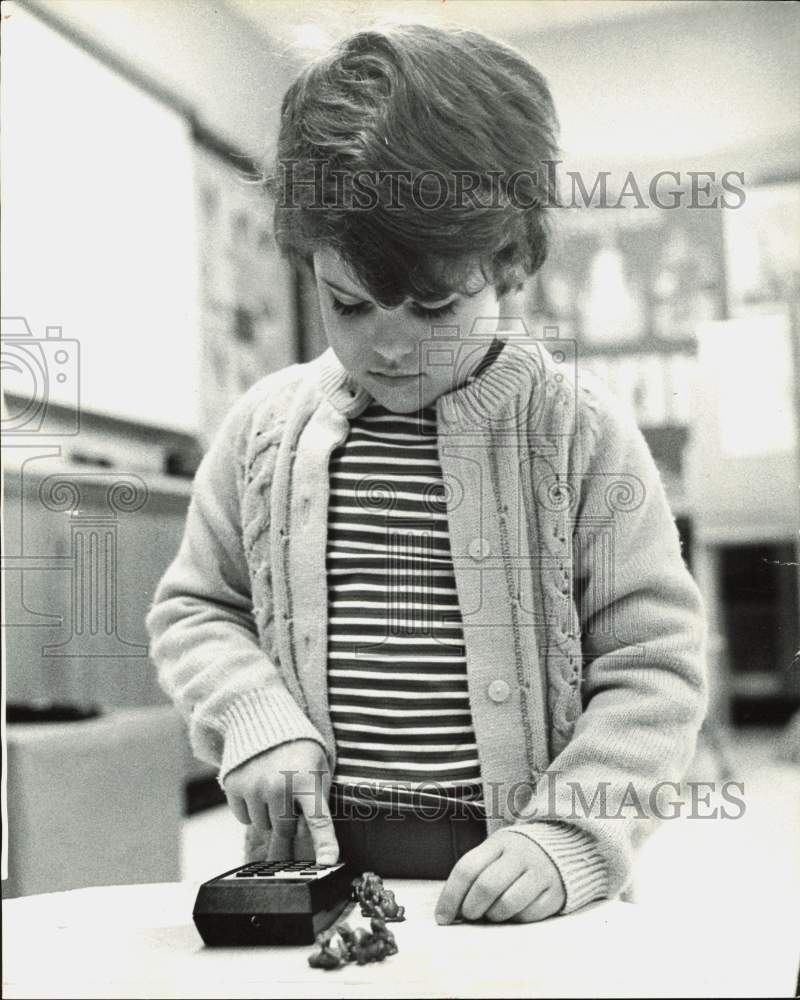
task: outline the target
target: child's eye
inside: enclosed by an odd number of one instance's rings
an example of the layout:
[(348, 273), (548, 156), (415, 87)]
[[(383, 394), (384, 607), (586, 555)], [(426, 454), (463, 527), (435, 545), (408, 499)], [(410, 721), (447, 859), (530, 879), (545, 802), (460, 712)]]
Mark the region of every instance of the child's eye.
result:
[[(442, 317), (453, 313), (455, 309), (455, 300), (439, 307), (426, 307), (414, 302), (410, 302), (410, 309), (414, 315), (432, 319)], [(370, 303), (365, 301), (353, 303), (345, 303), (332, 295), (331, 299), (333, 308), (339, 315), (346, 316), (360, 315), (370, 309)]]
[(438, 318), (455, 312), (455, 300), (440, 307), (429, 308), (422, 306), (417, 303), (411, 303), (412, 312), (416, 315), (428, 318)]
[(365, 302), (349, 303), (345, 303), (331, 295), (333, 309), (341, 315), (346, 316), (360, 314), (369, 308), (369, 303)]

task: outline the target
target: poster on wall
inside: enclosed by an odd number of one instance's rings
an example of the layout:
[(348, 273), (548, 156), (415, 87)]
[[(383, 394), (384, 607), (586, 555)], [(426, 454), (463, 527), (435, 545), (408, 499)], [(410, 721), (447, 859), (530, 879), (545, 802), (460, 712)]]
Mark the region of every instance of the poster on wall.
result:
[(800, 182), (756, 186), (748, 189), (746, 200), (736, 212), (725, 212), (724, 227), (725, 259), (727, 277), (729, 315), (734, 318), (755, 312), (772, 313), (784, 303), (800, 300)]
[(793, 395), (793, 360), (788, 316), (784, 312), (776, 314), (758, 314), (718, 323), (705, 324), (700, 329), (700, 363), (714, 381), (717, 404), (716, 423), (722, 459), (733, 459), (790, 454), (796, 450), (798, 437)]
[(691, 209), (688, 204), (669, 210), (649, 207), (612, 206), (556, 209), (549, 258), (529, 287), (525, 313), (536, 322), (544, 321), (558, 325), (561, 336), (574, 337), (585, 353), (606, 349), (639, 350), (692, 342), (697, 324), (723, 317), (724, 287), (722, 268), (722, 226), (720, 209)]
[(604, 207), (554, 209), (552, 248), (544, 267), (528, 285), (522, 300), (526, 321), (534, 332), (546, 325), (557, 328), (559, 336), (576, 339), (580, 370), (594, 373), (628, 406), (643, 429), (688, 427), (690, 420), (696, 347), (695, 332), (699, 324), (720, 319), (725, 315), (725, 280), (723, 268), (721, 209), (691, 207), (689, 194), (676, 208), (617, 206), (613, 199)]
[(198, 145), (195, 159), (200, 267), (201, 365), (201, 436), (206, 446), (231, 406), (261, 377), (298, 361), (294, 275), (291, 265), (279, 254), (273, 237), (271, 207), (264, 192), (238, 168), (219, 155)]

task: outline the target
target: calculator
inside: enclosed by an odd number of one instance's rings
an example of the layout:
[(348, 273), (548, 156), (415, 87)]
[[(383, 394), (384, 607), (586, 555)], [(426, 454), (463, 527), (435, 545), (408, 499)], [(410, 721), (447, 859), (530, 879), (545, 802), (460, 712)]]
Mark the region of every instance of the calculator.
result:
[(317, 864), (313, 861), (274, 861), (270, 862), (252, 862), (226, 872), (202, 884), (198, 892), (192, 917), (203, 941), (209, 946), (223, 946), (312, 944), (317, 934), (335, 922), (351, 899), (351, 883), (358, 873), (345, 863)]

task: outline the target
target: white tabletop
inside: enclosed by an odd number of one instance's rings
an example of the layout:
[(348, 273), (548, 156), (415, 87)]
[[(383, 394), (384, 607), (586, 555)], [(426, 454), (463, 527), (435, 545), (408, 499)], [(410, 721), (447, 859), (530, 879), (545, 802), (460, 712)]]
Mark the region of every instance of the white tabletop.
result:
[[(311, 969), (306, 962), (311, 946), (210, 949), (203, 945), (190, 918), (198, 884), (176, 883), (95, 888), (4, 901), (3, 996), (8, 997), (207, 997), (320, 996), (369, 997), (620, 996), (643, 997), (696, 996), (794, 996), (797, 973), (796, 929), (776, 921), (753, 940), (753, 918), (709, 921), (692, 914), (617, 901), (598, 902), (577, 913), (533, 924), (459, 924), (439, 927), (432, 915), (442, 882), (386, 880), (408, 912), (406, 921), (392, 926), (400, 952), (380, 963), (328, 971)], [(351, 925), (367, 925), (356, 909), (349, 917)]]

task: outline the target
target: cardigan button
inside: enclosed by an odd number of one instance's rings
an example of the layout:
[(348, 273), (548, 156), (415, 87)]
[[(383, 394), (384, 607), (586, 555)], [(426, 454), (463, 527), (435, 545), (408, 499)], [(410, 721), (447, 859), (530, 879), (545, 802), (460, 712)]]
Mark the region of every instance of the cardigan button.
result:
[(467, 550), (470, 557), (476, 561), (481, 561), (490, 555), (491, 549), (489, 542), (483, 538), (476, 538), (469, 542)]
[(489, 698), (494, 702), (499, 704), (504, 702), (509, 698), (510, 690), (508, 683), (501, 679), (497, 679), (489, 684), (487, 691)]

